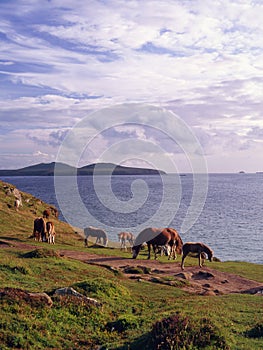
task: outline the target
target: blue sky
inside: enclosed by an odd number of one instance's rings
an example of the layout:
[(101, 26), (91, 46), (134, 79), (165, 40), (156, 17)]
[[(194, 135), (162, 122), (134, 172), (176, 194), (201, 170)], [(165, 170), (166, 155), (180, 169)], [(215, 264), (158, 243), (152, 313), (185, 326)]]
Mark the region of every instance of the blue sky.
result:
[[(0, 59), (0, 168), (18, 168), (38, 163), (55, 161), (64, 138), (89, 115), (104, 108), (110, 108), (112, 115), (107, 111), (105, 118), (114, 120), (114, 106), (125, 103), (137, 103), (153, 105), (174, 112), (189, 128), (202, 148), (209, 172), (237, 172), (241, 170), (252, 172), (263, 170), (263, 34), (262, 20), (263, 1), (237, 0), (157, 1), (153, 0), (115, 1), (32, 0), (8, 1), (1, 0), (0, 27), (1, 54)], [(108, 149), (124, 140), (139, 140), (133, 150), (129, 147), (115, 147), (106, 160), (127, 165), (150, 166), (155, 164), (155, 159), (163, 159), (162, 168), (167, 171), (172, 171), (171, 160), (179, 172), (191, 171), (191, 165), (180, 145), (180, 140), (169, 138), (162, 129), (162, 123), (166, 123), (165, 116), (156, 120), (144, 118), (144, 126), (140, 122), (140, 116), (134, 114), (133, 125), (115, 125), (102, 132), (91, 118), (83, 130), (88, 144), (92, 140), (92, 149), (82, 151), (79, 157), (79, 165), (101, 161)], [(147, 142), (159, 147), (146, 147)], [(183, 143), (191, 142), (185, 137)]]

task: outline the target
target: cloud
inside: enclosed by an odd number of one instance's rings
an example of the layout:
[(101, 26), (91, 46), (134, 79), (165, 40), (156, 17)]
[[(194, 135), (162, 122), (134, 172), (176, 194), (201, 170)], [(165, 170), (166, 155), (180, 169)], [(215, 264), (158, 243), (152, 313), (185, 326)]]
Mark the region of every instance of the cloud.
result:
[[(117, 104), (131, 102), (147, 103), (169, 108), (180, 116), (198, 136), (207, 154), (214, 156), (222, 154), (222, 150), (235, 150), (239, 152), (259, 150), (260, 132), (256, 138), (255, 133), (262, 128), (262, 103), (263, 61), (261, 13), (263, 5), (260, 1), (236, 1), (227, 2), (220, 0), (210, 3), (201, 0), (184, 2), (167, 0), (160, 2), (152, 1), (90, 1), (88, 5), (84, 2), (77, 5), (71, 0), (46, 2), (45, 8), (38, 2), (19, 1), (5, 2), (1, 5), (0, 25), (2, 56), (0, 60), (0, 106), (1, 134), (5, 133), (9, 138), (17, 136), (17, 131), (26, 129), (30, 142), (25, 142), (25, 153), (31, 146), (33, 155), (36, 145), (50, 147), (50, 158), (52, 158), (56, 148), (63, 139), (62, 134), (92, 112)], [(164, 135), (158, 137), (154, 129), (130, 128), (118, 127), (101, 137), (97, 145), (98, 150), (120, 141), (122, 137), (136, 137), (141, 140), (145, 138), (178, 155), (180, 151), (176, 143), (172, 146)], [(167, 126), (164, 119), (156, 119), (160, 127)], [(152, 121), (134, 117), (135, 123)], [(91, 134), (97, 127), (92, 122), (90, 126)], [(14, 150), (10, 140), (10, 155)], [(97, 124), (103, 124), (103, 118)], [(17, 143), (14, 137), (11, 142)], [(96, 152), (89, 157), (95, 157)]]

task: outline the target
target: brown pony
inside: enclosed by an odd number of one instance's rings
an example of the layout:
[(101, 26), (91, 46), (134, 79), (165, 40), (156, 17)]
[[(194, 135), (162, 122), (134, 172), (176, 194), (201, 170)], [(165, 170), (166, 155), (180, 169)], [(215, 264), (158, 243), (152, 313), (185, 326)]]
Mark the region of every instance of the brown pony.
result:
[(130, 244), (131, 247), (134, 243), (134, 235), (130, 232), (121, 232), (119, 233), (118, 234), (119, 241), (121, 244), (121, 249), (123, 249), (127, 250), (126, 243), (127, 240)]
[(31, 236), (36, 240), (40, 242), (41, 241), (46, 241), (46, 224), (44, 219), (40, 217), (41, 218), (36, 218), (34, 221), (33, 235)]
[(140, 232), (135, 241), (135, 244), (132, 249), (133, 254), (132, 258), (135, 259), (138, 255), (140, 250), (143, 243), (146, 242), (148, 249), (148, 259), (150, 259), (151, 251), (151, 246), (153, 247), (153, 251), (156, 259), (157, 259), (157, 254), (159, 246), (165, 246), (169, 245), (171, 249), (170, 250), (168, 259), (170, 259), (172, 255), (175, 260), (176, 256), (176, 252), (181, 255), (183, 243), (181, 238), (177, 232), (177, 231), (171, 228), (147, 228)]
[(186, 257), (189, 253), (197, 253), (198, 255), (199, 261), (199, 265), (200, 269), (203, 265), (204, 261), (204, 255), (207, 254), (209, 261), (212, 261), (213, 255), (213, 251), (206, 245), (202, 243), (198, 242), (188, 242), (184, 244), (182, 249), (183, 251), (183, 255), (181, 265), (182, 271), (184, 268), (184, 261)]

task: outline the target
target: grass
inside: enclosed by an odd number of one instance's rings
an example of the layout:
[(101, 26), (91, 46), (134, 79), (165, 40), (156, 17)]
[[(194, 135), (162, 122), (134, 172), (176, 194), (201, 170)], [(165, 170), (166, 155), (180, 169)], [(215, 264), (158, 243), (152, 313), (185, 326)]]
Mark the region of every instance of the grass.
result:
[[(63, 258), (51, 257), (45, 257), (26, 258), (11, 249), (5, 248), (0, 251), (0, 282), (2, 287), (8, 287), (19, 288), (33, 292), (46, 292), (52, 296), (54, 304), (52, 308), (44, 307), (34, 307), (27, 302), (1, 299), (1, 327), (0, 340), (2, 344), (2, 349), (12, 348), (33, 349), (63, 349), (67, 348), (86, 349), (95, 349), (97, 345), (103, 345), (109, 349), (129, 349), (141, 349), (143, 342), (147, 340), (155, 322), (179, 312), (185, 317), (198, 324), (203, 318), (207, 318), (224, 338), (231, 349), (261, 349), (263, 345), (263, 338), (250, 338), (246, 335), (258, 324), (262, 324), (262, 300), (261, 296), (245, 295), (225, 295), (218, 297), (205, 297), (190, 295), (176, 287), (144, 281), (137, 281), (117, 275), (105, 268)], [(73, 299), (54, 297), (53, 292), (55, 288), (71, 286), (80, 293), (96, 299), (102, 303), (102, 308), (88, 307)]]
[[(172, 277), (160, 278), (159, 284), (141, 279), (129, 279), (123, 274), (117, 274), (109, 269), (62, 257), (57, 253), (63, 249), (86, 251), (82, 240), (71, 227), (54, 219), (58, 234), (56, 245), (43, 249), (43, 244), (35, 242), (37, 249), (20, 252), (10, 246), (0, 249), (0, 285), (2, 289), (7, 287), (20, 289), (32, 292), (46, 292), (53, 300), (53, 307), (33, 304), (28, 300), (7, 298), (3, 293), (0, 302), (0, 349), (100, 349), (133, 350), (146, 349), (154, 350), (153, 339), (158, 343), (163, 333), (157, 331), (168, 323), (166, 342), (160, 349), (176, 349), (176, 345), (170, 346), (174, 340), (175, 334), (182, 335), (185, 349), (253, 349), (258, 350), (263, 348), (262, 326), (263, 322), (263, 302), (261, 296), (238, 294), (205, 297), (186, 293), (180, 289), (181, 285), (164, 283), (175, 281)], [(6, 204), (12, 204), (12, 199), (5, 195), (3, 184), (0, 188), (0, 239), (6, 239), (11, 243), (18, 240), (26, 243), (32, 231), (32, 223), (35, 216), (40, 214), (48, 205), (24, 193), (22, 198), (30, 198), (29, 202), (18, 213)], [(263, 282), (263, 266), (240, 262), (214, 262), (208, 265), (219, 270), (236, 274)], [(64, 287), (72, 287), (80, 293), (98, 300), (102, 306), (87, 305), (80, 300), (69, 296), (62, 297), (54, 294), (54, 290)], [(89, 253), (130, 257), (130, 253), (114, 249), (89, 247)], [(185, 265), (196, 265), (196, 259), (188, 257)], [(183, 322), (192, 336), (188, 337), (180, 327)], [(146, 258), (146, 253), (142, 251), (139, 258)], [(159, 259), (167, 262), (166, 256)]]

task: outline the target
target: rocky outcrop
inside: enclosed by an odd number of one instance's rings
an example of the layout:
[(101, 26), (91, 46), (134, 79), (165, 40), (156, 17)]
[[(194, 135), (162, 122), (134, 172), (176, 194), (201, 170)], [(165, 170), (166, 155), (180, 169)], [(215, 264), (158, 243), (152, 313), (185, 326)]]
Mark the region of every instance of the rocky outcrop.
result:
[(39, 293), (35, 293), (29, 292), (21, 289), (15, 288), (11, 288), (8, 287), (0, 289), (0, 298), (9, 300), (10, 301), (16, 301), (18, 302), (23, 301), (30, 304), (32, 306), (46, 306), (51, 307), (53, 304), (53, 302), (49, 295), (43, 292)]
[(72, 296), (77, 298), (80, 299), (87, 304), (97, 306), (95, 307), (100, 307), (101, 305), (101, 303), (97, 301), (97, 300), (86, 296), (78, 292), (71, 287), (64, 287), (66, 288), (62, 288), (55, 290), (54, 294), (56, 294), (62, 296)]

